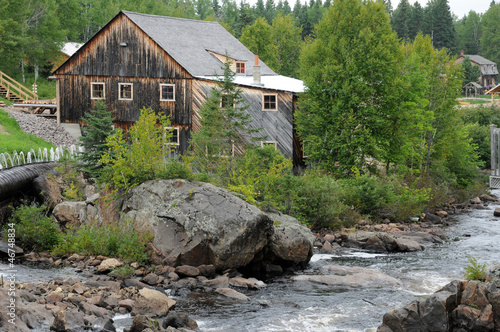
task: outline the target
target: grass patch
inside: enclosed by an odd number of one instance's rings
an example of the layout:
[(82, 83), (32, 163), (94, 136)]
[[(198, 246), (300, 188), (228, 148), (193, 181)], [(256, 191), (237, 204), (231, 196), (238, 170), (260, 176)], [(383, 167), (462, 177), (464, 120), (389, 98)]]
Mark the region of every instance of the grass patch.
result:
[(95, 221), (82, 225), (77, 229), (68, 231), (58, 245), (53, 249), (52, 254), (57, 256), (62, 255), (70, 255), (76, 253), (86, 255), (102, 255), (112, 257), (118, 257), (126, 261), (130, 261), (143, 262), (148, 260), (150, 256), (146, 244), (152, 240), (152, 236), (148, 233), (139, 233), (134, 228), (132, 222), (109, 223), (101, 225)]
[(0, 97), (0, 102), (4, 102), (5, 104), (9, 106), (13, 104), (11, 101), (2, 97)]
[(0, 110), (0, 153), (6, 152), (11, 153), (15, 151), (27, 153), (31, 148), (38, 152), (38, 148), (46, 148), (50, 149), (53, 145), (31, 134), (24, 133), (20, 128), (16, 120), (10, 117), (4, 110)]

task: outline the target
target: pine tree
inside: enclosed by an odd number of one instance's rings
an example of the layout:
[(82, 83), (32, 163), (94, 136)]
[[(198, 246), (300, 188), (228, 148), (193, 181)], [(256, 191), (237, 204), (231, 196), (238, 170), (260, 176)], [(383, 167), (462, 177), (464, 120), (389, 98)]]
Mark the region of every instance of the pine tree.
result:
[(249, 107), (242, 95), (242, 90), (237, 87), (234, 83), (234, 74), (230, 68), (231, 63), (229, 61), (224, 64), (224, 76), (211, 91), (209, 96), (200, 109), (200, 130), (193, 133), (191, 143), (193, 154), (195, 158), (195, 167), (200, 171), (204, 171), (210, 173), (216, 172), (227, 163), (231, 161), (231, 157), (245, 150), (253, 140), (260, 139), (253, 136), (261, 129), (252, 129), (247, 126), (251, 122), (250, 115), (245, 111)]
[(427, 5), (425, 9), (425, 20), (423, 32), (431, 36), (432, 45), (438, 49), (445, 47), (453, 52), (456, 47), (456, 33), (453, 22), (453, 18), (448, 4), (448, 0), (431, 0)]
[(414, 40), (418, 33), (423, 31), (422, 30), (424, 19), (424, 10), (421, 6), (419, 2), (416, 1), (413, 6), (410, 6), (410, 12), (408, 24), (409, 38), (410, 40)]
[(468, 57), (465, 57), (462, 62), (461, 64), (464, 70), (464, 77), (462, 81), (462, 86), (471, 82), (474, 82), (479, 83), (479, 77), (481, 76), (481, 72), (479, 66), (475, 65), (473, 65)]
[(104, 153), (108, 150), (106, 142), (106, 138), (113, 133), (113, 119), (110, 111), (108, 111), (105, 103), (98, 101), (93, 109), (82, 117), (83, 127), (83, 136), (80, 137), (80, 141), (85, 150), (85, 151), (80, 154), (79, 159), (84, 165), (82, 168), (96, 178), (100, 175), (102, 167), (99, 161)]
[(392, 25), (397, 34), (399, 38), (403, 39), (408, 40), (410, 36), (409, 31), (409, 22), (410, 14), (411, 10), (407, 0), (401, 0), (401, 1), (396, 9), (393, 13), (392, 18)]

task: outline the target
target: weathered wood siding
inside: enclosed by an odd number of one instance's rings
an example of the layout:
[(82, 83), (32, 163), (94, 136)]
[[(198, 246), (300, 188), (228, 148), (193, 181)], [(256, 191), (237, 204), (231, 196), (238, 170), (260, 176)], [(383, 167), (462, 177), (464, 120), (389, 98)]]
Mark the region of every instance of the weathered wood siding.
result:
[[(249, 127), (253, 129), (262, 128), (262, 130), (254, 136), (267, 136), (266, 141), (276, 141), (279, 150), (283, 152), (288, 158), (293, 158), (295, 165), (297, 156), (294, 151), (293, 132), (293, 110), (294, 105), (293, 100), (293, 94), (274, 90), (269, 90), (261, 88), (255, 88), (240, 86), (238, 87), (243, 91), (242, 95), (245, 100), (251, 106), (244, 111), (251, 116), (251, 121)], [(202, 104), (209, 94), (211, 89), (217, 84), (213, 82), (197, 80), (193, 85), (193, 118), (192, 127), (193, 131), (199, 130), (200, 126), (200, 118), (199, 111)], [(262, 94), (276, 94), (278, 97), (278, 111), (262, 111)]]
[[(149, 107), (158, 112), (169, 116), (173, 124), (180, 125), (190, 125), (191, 121), (190, 110), (191, 103), (192, 80), (180, 80), (149, 78), (141, 78), (119, 77), (63, 75), (59, 79), (60, 92), (59, 102), (61, 122), (78, 122), (84, 114), (94, 107), (99, 100), (91, 98), (91, 83), (104, 83), (105, 91), (105, 99), (103, 100), (113, 112), (117, 122), (137, 122), (142, 107)], [(175, 84), (175, 101), (160, 101), (160, 84)], [(133, 100), (119, 100), (119, 83), (133, 83)]]
[[(58, 81), (59, 93), (59, 118), (61, 122), (81, 122), (81, 117), (87, 112), (95, 107), (96, 99), (91, 99), (91, 83), (105, 83), (105, 97), (104, 101), (113, 112), (116, 120), (115, 126), (127, 130), (139, 117), (141, 108), (146, 107), (152, 108), (156, 113), (169, 115), (173, 126), (180, 127), (179, 133), (181, 143), (180, 150), (184, 151), (187, 147), (191, 123), (192, 87), (193, 77), (186, 71), (147, 35), (123, 14), (120, 14), (106, 26), (55, 72)], [(160, 84), (175, 84), (175, 101), (160, 101)], [(119, 100), (119, 83), (133, 83), (133, 100)], [(123, 42), (127, 43), (126, 48), (119, 45)]]

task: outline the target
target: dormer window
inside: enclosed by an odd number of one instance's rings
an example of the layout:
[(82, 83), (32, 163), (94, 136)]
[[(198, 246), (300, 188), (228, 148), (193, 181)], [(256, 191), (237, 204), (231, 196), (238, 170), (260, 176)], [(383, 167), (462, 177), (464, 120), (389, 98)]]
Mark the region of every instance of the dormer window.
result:
[(240, 61), (236, 61), (236, 74), (244, 74), (246, 73), (246, 69), (245, 62)]

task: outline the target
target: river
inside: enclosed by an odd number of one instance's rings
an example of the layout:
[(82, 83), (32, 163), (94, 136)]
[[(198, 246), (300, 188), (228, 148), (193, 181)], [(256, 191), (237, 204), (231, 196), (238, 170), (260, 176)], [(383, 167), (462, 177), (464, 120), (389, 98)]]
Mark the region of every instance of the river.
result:
[[(337, 288), (300, 282), (293, 282), (287, 277), (272, 280), (266, 289), (245, 292), (252, 300), (247, 304), (240, 304), (204, 294), (191, 293), (186, 299), (178, 298), (178, 308), (188, 312), (199, 324), (201, 331), (229, 332), (234, 331), (242, 332), (269, 331), (277, 332), (292, 331), (296, 332), (309, 331), (319, 332), (336, 331), (367, 331), (380, 325), (384, 314), (392, 309), (403, 306), (414, 300), (423, 299), (451, 281), (457, 279), (463, 279), (464, 268), (468, 263), (469, 255), (481, 258), (479, 262), (490, 264), (499, 259), (500, 218), (493, 217), (493, 211), (496, 205), (490, 205), (490, 210), (475, 210), (469, 213), (452, 216), (447, 231), (449, 238), (444, 244), (431, 246), (420, 252), (391, 254), (377, 254), (355, 250), (345, 250), (336, 255), (314, 255), (305, 274), (316, 274), (322, 265), (333, 264), (364, 267), (382, 272), (401, 281), (401, 285), (395, 288), (364, 289)], [(493, 191), (498, 195), (500, 191)]]
[[(346, 250), (334, 255), (314, 255), (307, 269), (300, 274), (317, 274), (322, 265), (332, 264), (363, 267), (379, 271), (399, 280), (401, 284), (397, 287), (377, 288), (341, 288), (291, 281), (289, 276), (269, 280), (266, 289), (245, 292), (252, 300), (247, 303), (238, 303), (213, 294), (193, 292), (183, 297), (173, 297), (177, 302), (177, 311), (185, 312), (198, 322), (201, 332), (253, 332), (257, 331), (290, 332), (367, 331), (381, 324), (383, 315), (389, 310), (405, 305), (414, 300), (421, 299), (434, 292), (452, 280), (463, 278), (464, 268), (468, 263), (468, 256), (481, 257), (480, 262), (490, 264), (500, 257), (500, 246), (497, 245), (500, 234), (500, 218), (493, 217), (493, 211), (496, 205), (490, 205), (490, 210), (475, 210), (469, 213), (449, 217), (450, 225), (446, 230), (450, 239), (441, 245), (428, 246), (424, 251), (412, 253), (378, 254), (354, 250)], [(56, 277), (79, 277), (72, 269), (42, 269), (18, 266), (18, 281), (23, 282), (47, 281)], [(117, 324), (118, 331), (123, 331), (123, 326), (130, 326), (132, 319), (128, 316), (119, 316)], [(0, 273), (9, 268), (4, 264), (0, 264)], [(493, 191), (498, 196), (500, 191)]]

